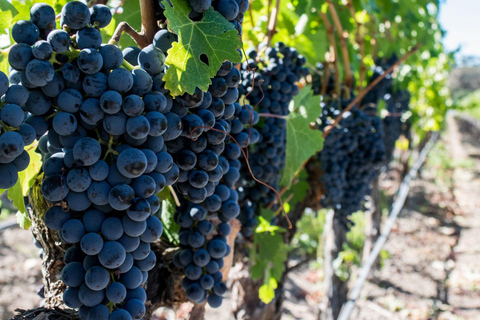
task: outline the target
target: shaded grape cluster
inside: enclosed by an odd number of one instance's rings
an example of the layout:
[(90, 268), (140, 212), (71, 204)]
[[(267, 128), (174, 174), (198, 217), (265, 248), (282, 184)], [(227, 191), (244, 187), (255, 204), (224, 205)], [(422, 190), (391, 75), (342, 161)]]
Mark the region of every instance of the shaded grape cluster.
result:
[[(187, 296), (192, 302), (199, 303), (206, 301), (213, 307), (220, 307), (226, 290), (221, 271), (224, 265), (223, 258), (229, 255), (231, 250), (227, 243), (226, 237), (231, 232), (228, 222), (237, 217), (240, 212), (237, 191), (233, 189), (240, 175), (240, 159), (242, 152), (240, 147), (245, 145), (249, 130), (239, 119), (241, 114), (251, 112), (254, 125), (258, 122), (258, 114), (248, 105), (243, 107), (237, 102), (239, 94), (236, 87), (240, 81), (240, 72), (230, 61), (224, 61), (207, 92), (195, 91), (193, 95), (185, 94), (174, 101), (173, 111), (181, 117), (183, 130), (179, 137), (166, 143), (168, 152), (172, 154), (175, 162), (179, 169), (179, 180), (173, 185), (182, 205), (176, 209), (175, 220), (180, 227), (179, 234), (180, 248), (173, 260), (175, 266), (183, 270), (185, 277), (182, 282), (182, 287), (186, 290)], [(250, 139), (252, 144), (256, 142), (259, 135), (254, 133)], [(214, 227), (214, 220), (221, 222)]]
[[(371, 183), (377, 175), (385, 157), (385, 147), (383, 141), (384, 132), (382, 120), (378, 117), (375, 105), (371, 104), (359, 110), (357, 106), (345, 113), (341, 121), (331, 131), (325, 140), (323, 149), (318, 155), (318, 160), (322, 174), (320, 180), (324, 190), (322, 201), (322, 206), (334, 209), (337, 216), (343, 223), (348, 224), (348, 216), (360, 209), (364, 199), (370, 190)], [(324, 130), (349, 104), (351, 100), (341, 99), (341, 107), (337, 108), (339, 99), (332, 99), (322, 102), (322, 113), (318, 122), (319, 130)]]
[[(242, 65), (242, 81), (239, 87), (240, 94), (248, 99), (251, 104), (257, 106), (260, 114), (269, 114), (281, 116), (289, 115), (289, 105), (295, 95), (299, 93), (298, 81), (309, 74), (309, 69), (305, 67), (306, 59), (296, 49), (279, 42), (273, 47), (266, 48), (263, 56), (259, 58), (259, 53), (253, 49), (247, 51), (248, 58)], [(285, 165), (286, 131), (286, 120), (278, 117), (271, 117), (267, 115), (257, 129), (259, 137), (257, 143), (249, 146), (249, 159), (253, 175), (258, 179), (278, 190), (282, 171)], [(247, 166), (241, 165), (240, 199), (243, 204), (241, 218), (243, 234), (250, 237), (256, 224), (256, 215), (261, 207), (267, 207), (277, 199), (274, 192), (266, 186), (258, 183), (253, 179)], [(245, 125), (250, 122), (250, 114), (244, 110), (238, 120)]]

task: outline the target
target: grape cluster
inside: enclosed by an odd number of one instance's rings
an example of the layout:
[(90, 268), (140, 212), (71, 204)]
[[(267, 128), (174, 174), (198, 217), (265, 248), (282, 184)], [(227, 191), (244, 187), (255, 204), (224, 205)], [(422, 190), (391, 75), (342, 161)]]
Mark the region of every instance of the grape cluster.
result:
[(49, 5), (40, 4), (32, 7), (30, 21), (18, 21), (13, 28), (12, 36), (16, 43), (10, 50), (8, 59), (13, 70), (10, 75), (11, 85), (6, 94), (6, 101), (24, 108), (28, 115), (25, 121), (32, 130), (32, 139), (38, 138), (38, 150), (43, 156), (43, 179), (40, 190), (49, 207), (44, 217), (46, 226), (57, 232), (61, 241), (69, 246), (64, 256), (65, 265), (60, 276), (67, 287), (63, 295), (64, 303), (71, 308), (79, 308), (80, 319), (141, 319), (145, 312), (146, 293), (142, 286), (148, 278), (148, 273), (156, 264), (156, 256), (149, 245), (161, 236), (164, 227), (158, 217), (161, 204), (157, 195), (164, 187), (175, 183), (180, 172), (164, 142), (176, 139), (182, 132), (182, 119), (171, 110), (175, 108), (173, 97), (164, 91), (162, 77), (165, 70), (165, 56), (159, 46), (168, 47), (171, 43), (163, 43), (161, 37), (157, 37), (156, 45), (150, 45), (141, 50), (121, 50), (115, 45), (103, 44), (99, 29), (108, 25), (112, 17), (109, 7), (96, 5), (89, 9), (82, 1), (68, 2), (63, 8), (60, 20), (61, 29), (55, 29), (55, 12)]
[[(294, 96), (299, 93), (298, 81), (309, 74), (309, 70), (305, 67), (306, 59), (295, 50), (280, 42), (273, 47), (265, 48), (264, 57), (257, 60), (259, 53), (253, 49), (247, 51), (248, 59), (243, 63), (242, 68), (243, 79), (239, 87), (241, 95), (246, 96), (252, 105), (258, 105), (260, 113), (284, 116), (288, 115), (289, 111), (288, 107)], [(266, 117), (258, 131), (259, 135), (258, 142), (254, 145), (249, 145), (249, 159), (253, 176), (278, 190), (282, 171), (285, 165), (286, 131), (286, 120), (281, 118)], [(243, 164), (241, 175), (240, 199), (243, 204), (241, 219), (244, 236), (251, 236), (256, 223), (256, 215), (261, 207), (266, 207), (277, 199), (274, 192), (266, 186), (259, 184), (253, 179), (247, 166)], [(245, 111), (239, 118), (239, 122), (245, 125), (250, 123), (250, 113)]]
[(18, 172), (25, 170), (28, 166), (30, 161), (30, 155), (24, 148), (30, 145), (35, 141), (36, 135), (35, 129), (29, 124), (25, 122), (25, 105), (27, 101), (28, 91), (23, 87), (16, 85), (10, 86), (8, 77), (2, 72), (0, 72), (0, 97), (3, 97), (3, 102), (0, 102), (0, 122), (1, 126), (0, 130), (0, 189), (7, 189), (13, 187), (18, 180)]
[[(226, 238), (230, 232), (229, 221), (237, 217), (240, 212), (237, 190), (232, 189), (240, 176), (240, 157), (242, 152), (240, 146), (244, 146), (248, 137), (248, 131), (239, 119), (242, 114), (252, 112), (253, 123), (258, 123), (258, 114), (249, 106), (243, 107), (237, 102), (239, 94), (236, 87), (240, 81), (240, 71), (227, 60), (222, 65), (207, 92), (196, 91), (193, 95), (186, 94), (178, 98), (179, 104), (175, 100), (173, 109), (182, 119), (183, 132), (179, 137), (166, 143), (168, 152), (172, 154), (175, 162), (179, 169), (179, 178), (174, 187), (180, 198), (181, 206), (176, 209), (175, 220), (180, 227), (179, 236), (181, 249), (176, 254), (173, 261), (176, 266), (182, 269), (185, 274), (182, 285), (191, 301), (197, 303), (207, 301), (211, 307), (219, 307), (226, 289), (220, 269), (224, 266), (223, 258), (229, 255), (231, 250), (227, 243)], [(215, 228), (212, 222), (215, 217), (221, 222)], [(253, 144), (259, 136), (254, 133), (250, 139)]]
[[(318, 155), (318, 159), (322, 173), (320, 180), (324, 189), (324, 195), (322, 201), (323, 206), (333, 208), (340, 219), (347, 225), (349, 215), (359, 210), (362, 203), (369, 191), (371, 183), (377, 174), (385, 156), (385, 147), (382, 140), (384, 134), (382, 120), (377, 116), (375, 105), (370, 105), (359, 110), (356, 106), (350, 111), (345, 113), (343, 118), (337, 126), (333, 128), (325, 140), (323, 149)], [(351, 101), (347, 99), (341, 99), (341, 108), (338, 108), (338, 99), (332, 99), (322, 102), (322, 113), (318, 122), (319, 129), (322, 130), (331, 123)]]
[(388, 113), (383, 120), (385, 131), (384, 141), (386, 150), (386, 159), (385, 163), (387, 164), (391, 161), (397, 140), (403, 134), (408, 135), (408, 122), (402, 121), (402, 115), (409, 110), (410, 94), (407, 90), (399, 90), (385, 96), (386, 106)]

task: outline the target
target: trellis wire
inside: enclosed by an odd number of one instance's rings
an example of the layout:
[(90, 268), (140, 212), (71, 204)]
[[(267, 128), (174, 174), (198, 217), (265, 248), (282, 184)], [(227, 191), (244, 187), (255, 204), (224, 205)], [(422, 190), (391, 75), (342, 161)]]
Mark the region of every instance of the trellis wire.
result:
[(373, 266), (391, 231), (398, 216), (403, 208), (404, 204), (409, 192), (411, 181), (415, 179), (419, 170), (426, 158), (428, 153), (435, 143), (439, 135), (438, 131), (432, 134), (432, 136), (419, 155), (414, 165), (404, 179), (399, 189), (398, 196), (392, 207), (392, 209), (386, 224), (384, 231), (377, 240), (367, 260), (361, 269), (359, 277), (356, 282), (348, 297), (348, 301), (344, 304), (337, 320), (348, 320), (353, 312), (356, 302), (359, 297), (360, 293), (372, 267)]

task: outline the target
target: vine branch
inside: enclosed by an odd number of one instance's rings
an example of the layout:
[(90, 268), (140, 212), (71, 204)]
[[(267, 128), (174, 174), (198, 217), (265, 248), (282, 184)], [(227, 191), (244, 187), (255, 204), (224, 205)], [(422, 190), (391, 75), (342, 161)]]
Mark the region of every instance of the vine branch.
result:
[(276, 33), (276, 28), (278, 20), (278, 16), (280, 4), (280, 0), (276, 0), (276, 6), (272, 10), (271, 16), (269, 16), (268, 26), (266, 38), (267, 42), (267, 47), (271, 46), (271, 42), (273, 37)]
[[(339, 93), (340, 85), (340, 81), (338, 63), (338, 58), (337, 60), (338, 55), (335, 35), (334, 34), (333, 27), (328, 18), (327, 15), (320, 10), (319, 14), (323, 21), (327, 29), (327, 34), (330, 40), (331, 48), (333, 51), (332, 64), (333, 62), (335, 73), (335, 92)], [(322, 87), (322, 94), (326, 93), (323, 90), (323, 85)], [(326, 89), (326, 83), (325, 85), (325, 91)], [(324, 82), (327, 81), (328, 77)]]
[(158, 31), (158, 27), (156, 19), (155, 10), (155, 6), (152, 0), (139, 0), (141, 17), (142, 27), (140, 32), (137, 31), (126, 22), (121, 22), (117, 27), (109, 42), (111, 44), (118, 42), (124, 32), (131, 36), (136, 43), (140, 48), (144, 48), (153, 42), (154, 35)]
[(357, 89), (359, 93), (363, 87), (363, 83), (366, 77), (366, 73), (367, 69), (364, 61), (365, 55), (365, 47), (364, 49), (365, 42), (363, 37), (361, 31), (363, 24), (358, 21), (356, 17), (354, 5), (352, 0), (348, 0), (346, 5), (357, 27), (355, 40), (359, 46), (360, 60), (359, 81)]
[(345, 67), (345, 84), (350, 88), (353, 82), (353, 78), (349, 58), (348, 50), (346, 40), (349, 34), (344, 31), (340, 20), (334, 5), (331, 0), (327, 0), (332, 18), (338, 33), (340, 41), (340, 47), (342, 54), (343, 60)]

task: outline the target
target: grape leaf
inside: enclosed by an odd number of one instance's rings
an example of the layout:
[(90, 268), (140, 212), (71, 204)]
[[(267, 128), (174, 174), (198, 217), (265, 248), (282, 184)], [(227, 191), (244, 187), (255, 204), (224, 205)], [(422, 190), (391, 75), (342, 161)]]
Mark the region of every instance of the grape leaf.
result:
[(177, 96), (186, 93), (193, 94), (196, 87), (206, 92), (211, 83), (211, 79), (215, 76), (221, 65), (226, 59), (234, 63), (240, 62), (240, 55), (237, 50), (242, 44), (234, 26), (218, 12), (214, 11), (212, 7), (204, 13), (203, 18), (199, 21), (191, 21), (188, 16), (191, 10), (188, 1), (180, 0), (171, 0), (173, 7), (164, 0), (165, 14), (168, 20), (169, 28), (179, 36), (179, 41), (174, 43), (168, 51), (166, 63), (169, 67), (164, 77), (166, 82), (165, 88), (170, 90), (172, 94)]
[(271, 225), (269, 221), (273, 216), (272, 210), (263, 210), (259, 219), (259, 224), (255, 231), (254, 239), (254, 243), (250, 251), (250, 257), (252, 264), (251, 271), (252, 279), (259, 279), (263, 277), (264, 283), (259, 290), (259, 298), (265, 303), (271, 302), (275, 296), (274, 290), (277, 286), (277, 280), (281, 279), (284, 269), (284, 263), (287, 258), (287, 248), (283, 240), (282, 234), (286, 230), (280, 227)]
[(13, 17), (18, 14), (17, 10), (9, 1), (5, 0), (0, 0), (0, 35), (3, 34), (7, 34), (6, 30), (11, 26), (11, 22)]
[(176, 209), (176, 205), (169, 188), (165, 188), (159, 193), (157, 195), (162, 202), (161, 211), (161, 220), (164, 227), (163, 235), (165, 235), (169, 241), (171, 243), (175, 245), (179, 245), (179, 236), (178, 231), (180, 230), (180, 226), (174, 221), (174, 216)]
[(286, 152), (285, 167), (283, 171), (281, 184), (290, 187), (292, 181), (296, 174), (302, 167), (303, 163), (309, 159), (313, 155), (320, 151), (323, 146), (323, 139), (321, 130), (311, 130), (310, 123), (314, 122), (319, 117), (321, 110), (319, 96), (314, 96), (311, 86), (305, 86), (293, 100), (290, 106), (290, 114), (287, 119), (287, 135)]
[(42, 165), (41, 158), (39, 154), (35, 152), (35, 146), (33, 145), (27, 149), (30, 156), (30, 163), (28, 167), (23, 171), (18, 173), (18, 180), (16, 184), (12, 187), (8, 189), (8, 198), (13, 201), (14, 206), (18, 209), (17, 216), (17, 223), (25, 230), (30, 228), (31, 224), (31, 220), (27, 211), (25, 205), (24, 197), (27, 196)]

